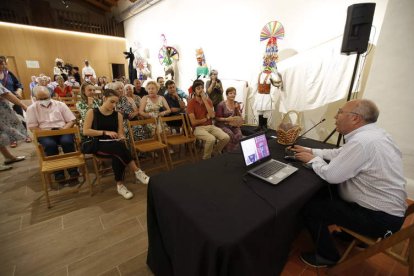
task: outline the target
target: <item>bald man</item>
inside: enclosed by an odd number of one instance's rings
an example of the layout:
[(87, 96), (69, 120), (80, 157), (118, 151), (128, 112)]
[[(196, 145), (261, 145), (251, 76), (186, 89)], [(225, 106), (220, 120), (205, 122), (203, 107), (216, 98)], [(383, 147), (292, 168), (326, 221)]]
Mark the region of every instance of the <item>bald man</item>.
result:
[[(340, 258), (329, 233), (328, 226), (332, 224), (345, 227), (372, 238), (383, 238), (391, 235), (400, 229), (404, 221), (407, 194), (405, 189), (406, 181), (403, 174), (402, 154), (388, 133), (378, 127), (376, 123), (379, 113), (377, 106), (370, 100), (361, 99), (348, 102), (336, 113), (336, 130), (344, 136), (346, 143), (339, 149), (312, 149), (294, 145), (296, 159), (309, 164), (317, 174), (331, 185), (321, 191), (304, 206), (303, 211), (306, 225), (316, 245), (316, 251), (311, 253), (302, 253), (301, 258), (306, 264), (316, 267), (333, 266)], [(330, 160), (329, 164), (323, 160)]]
[[(44, 86), (35, 86), (33, 91), (37, 101), (28, 107), (26, 112), (27, 118), (27, 123), (30, 130), (34, 131), (39, 129), (44, 130), (54, 130), (71, 128), (74, 125), (75, 117), (65, 103), (64, 103), (50, 99), (50, 94), (48, 88)], [(47, 156), (55, 155), (59, 154), (58, 147), (60, 144), (64, 153), (72, 152), (75, 151), (74, 140), (73, 135), (60, 135), (62, 136), (45, 137), (39, 138), (39, 143), (42, 145)], [(63, 170), (55, 173), (55, 180), (60, 181), (65, 179)], [(79, 174), (77, 168), (73, 168), (68, 170), (71, 177), (77, 177)]]

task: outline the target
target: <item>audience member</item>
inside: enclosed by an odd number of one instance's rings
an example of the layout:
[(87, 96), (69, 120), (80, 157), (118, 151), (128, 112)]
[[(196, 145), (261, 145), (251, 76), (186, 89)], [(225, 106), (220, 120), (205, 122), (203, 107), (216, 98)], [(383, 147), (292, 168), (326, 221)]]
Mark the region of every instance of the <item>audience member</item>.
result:
[(68, 72), (64, 65), (64, 61), (62, 59), (58, 58), (56, 58), (55, 61), (55, 67), (53, 69), (53, 74), (56, 75), (62, 76), (62, 78), (66, 81), (68, 77)]
[(70, 86), (72, 88), (79, 88), (80, 86), (80, 85), (76, 80), (74, 76), (69, 76), (67, 81), (66, 81), (63, 83), (67, 86)]
[(139, 79), (135, 79), (134, 82), (134, 94), (140, 97), (141, 98), (148, 94), (144, 87), (142, 87), (142, 84), (140, 80)]
[(216, 126), (219, 127), (226, 133), (230, 136), (230, 142), (226, 146), (226, 151), (231, 152), (236, 150), (239, 146), (239, 142), (242, 137), (242, 133), (240, 127), (243, 122), (242, 114), (240, 104), (235, 101), (236, 93), (236, 89), (233, 87), (229, 87), (226, 92), (227, 99), (218, 104), (216, 111)]
[(80, 123), (80, 128), (82, 135), (83, 124), (85, 120), (87, 111), (90, 109), (96, 108), (100, 106), (101, 106), (102, 102), (101, 97), (101, 93), (96, 93), (95, 87), (92, 83), (88, 82), (85, 82), (81, 85), (80, 90), (80, 96), (81, 96), (80, 100), (76, 103), (76, 107), (79, 113), (81, 118)]
[[(0, 56), (0, 81), (6, 89), (12, 93), (19, 99), (23, 99), (23, 86), (12, 72), (8, 70), (7, 65), (7, 58), (4, 56)], [(12, 109), (19, 115), (23, 118), (23, 110), (21, 106), (13, 103)], [(17, 147), (17, 141), (12, 138), (10, 141), (10, 147), (14, 148)], [(26, 136), (25, 142), (29, 143), (32, 141), (26, 130), (25, 136)], [(26, 124), (23, 120), (24, 127), (27, 128)]]
[[(83, 134), (94, 137), (99, 137), (98, 150), (97, 155), (100, 156), (112, 158), (112, 167), (115, 175), (115, 179), (118, 193), (126, 199), (129, 199), (133, 197), (133, 193), (128, 190), (123, 183), (125, 167), (127, 166), (134, 172), (137, 179), (144, 184), (148, 184), (149, 178), (143, 171), (139, 169), (132, 158), (129, 150), (126, 146), (124, 141), (125, 139), (123, 128), (123, 119), (121, 114), (115, 111), (115, 108), (119, 100), (118, 93), (110, 89), (105, 89), (103, 95), (103, 103), (101, 107), (90, 110), (87, 113), (83, 131)], [(93, 128), (93, 123), (95, 121), (96, 128)]]
[[(34, 91), (36, 98), (36, 102), (35, 102), (27, 108), (27, 120), (28, 126), (32, 131), (41, 130), (52, 130), (65, 129), (73, 127), (76, 118), (65, 103), (54, 100), (50, 98), (50, 94), (46, 87), (42, 86), (35, 86)], [(58, 146), (60, 145), (64, 153), (67, 153), (75, 151), (74, 139), (73, 135), (60, 135), (62, 136), (45, 137), (41, 137), (38, 142), (43, 146), (46, 156), (51, 156), (59, 154)], [(67, 170), (71, 178), (79, 176), (78, 168), (72, 168)], [(65, 179), (64, 172), (62, 171), (55, 172), (55, 180), (60, 181)]]
[(125, 96), (131, 109), (132, 109), (132, 112), (129, 113), (128, 118), (130, 120), (136, 120), (138, 117), (139, 113), (139, 109), (141, 98), (133, 93), (134, 89), (134, 86), (131, 84), (127, 84), (124, 89), (125, 91)]
[(164, 96), (166, 89), (166, 87), (164, 85), (164, 78), (162, 77), (157, 77), (157, 83), (159, 88), (158, 93), (159, 94), (157, 95)]
[[(212, 124), (212, 120), (214, 119), (215, 115), (212, 103), (204, 91), (204, 82), (201, 80), (195, 80), (192, 86), (192, 90), (196, 97), (192, 99), (188, 102), (187, 112), (194, 130), (194, 135), (199, 139), (205, 141), (204, 151), (202, 159), (207, 159), (211, 158), (212, 153), (216, 155), (221, 153), (224, 147), (226, 146), (230, 139), (229, 135), (219, 128)], [(215, 146), (216, 140), (217, 138), (217, 143)]]
[(146, 118), (156, 117), (161, 116), (165, 116), (171, 113), (170, 107), (164, 97), (157, 94), (159, 88), (156, 82), (152, 81), (148, 81), (146, 88), (148, 94), (142, 98), (139, 110), (140, 115)]
[(29, 87), (32, 95), (33, 88), (37, 85), (37, 77), (35, 76), (31, 76), (31, 81), (29, 85)]
[(328, 225), (335, 224), (374, 238), (384, 238), (398, 231), (404, 222), (407, 195), (405, 189), (406, 181), (403, 174), (402, 154), (388, 133), (379, 127), (376, 123), (379, 113), (377, 106), (370, 100), (361, 99), (348, 102), (336, 113), (336, 130), (344, 136), (346, 143), (338, 149), (311, 149), (296, 145), (292, 149), (295, 153), (296, 159), (309, 164), (318, 175), (329, 183), (328, 190), (323, 190), (309, 201), (303, 208), (305, 223), (316, 245), (316, 251), (312, 253), (303, 253), (300, 258), (307, 264), (318, 267), (333, 265), (341, 258), (331, 238)]
[(207, 80), (206, 87), (207, 92), (212, 102), (215, 109), (219, 103), (223, 101), (223, 87), (221, 82), (222, 81), (218, 79), (218, 71), (213, 69), (210, 73), (210, 80)]
[(71, 97), (72, 95), (72, 90), (71, 86), (67, 86), (64, 84), (64, 80), (62, 76), (61, 77), (60, 75), (56, 77), (57, 85), (54, 90), (55, 97)]
[(84, 63), (85, 65), (82, 70), (82, 79), (86, 81), (89, 81), (90, 79), (90, 77), (92, 77), (96, 79), (96, 75), (95, 71), (90, 65), (88, 60), (85, 60)]
[(81, 83), (81, 77), (79, 73), (79, 67), (75, 66), (73, 68), (73, 75), (76, 81), (76, 82)]
[(0, 151), (5, 158), (4, 164), (0, 164), (0, 171), (8, 170), (12, 168), (10, 164), (24, 160), (26, 156), (15, 156), (8, 150), (7, 146), (12, 141), (24, 140), (26, 137), (26, 129), (21, 122), (9, 105), (9, 102), (19, 106), (24, 110), (28, 109), (16, 96), (3, 86), (0, 81), (0, 146)]
[[(157, 91), (159, 91), (159, 88), (156, 82), (150, 80), (147, 84), (146, 89), (149, 95), (144, 96), (141, 101), (139, 108), (139, 114), (145, 118), (157, 118), (160, 116), (168, 116), (171, 112), (170, 108), (167, 102), (164, 97), (157, 94)], [(147, 126), (153, 134), (155, 130), (155, 126)], [(159, 123), (158, 127), (160, 132), (161, 128), (160, 122), (158, 122)]]
[(165, 98), (171, 110), (171, 115), (177, 115), (177, 114), (185, 112), (185, 108), (186, 106), (183, 100), (183, 98), (179, 96), (175, 83), (171, 80), (168, 80), (166, 83), (167, 92), (166, 90)]
[[(38, 86), (43, 86), (47, 88), (49, 92), (50, 96), (50, 97), (54, 97), (54, 90), (49, 86), (48, 85), (49, 77), (48, 77), (43, 74), (42, 74), (37, 78)], [(32, 91), (32, 96), (35, 100), (36, 98), (34, 91)]]

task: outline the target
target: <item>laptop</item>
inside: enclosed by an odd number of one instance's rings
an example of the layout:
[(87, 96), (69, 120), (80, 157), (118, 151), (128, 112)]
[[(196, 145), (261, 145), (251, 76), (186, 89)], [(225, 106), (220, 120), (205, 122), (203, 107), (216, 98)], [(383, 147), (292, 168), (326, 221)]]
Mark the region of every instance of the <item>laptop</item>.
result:
[(271, 158), (265, 134), (266, 133), (260, 132), (253, 135), (244, 138), (240, 140), (240, 145), (243, 155), (244, 160), (247, 168), (249, 169), (247, 173), (254, 176), (259, 178), (273, 185), (277, 185), (283, 180), (298, 170), (298, 169), (288, 164), (272, 159)]

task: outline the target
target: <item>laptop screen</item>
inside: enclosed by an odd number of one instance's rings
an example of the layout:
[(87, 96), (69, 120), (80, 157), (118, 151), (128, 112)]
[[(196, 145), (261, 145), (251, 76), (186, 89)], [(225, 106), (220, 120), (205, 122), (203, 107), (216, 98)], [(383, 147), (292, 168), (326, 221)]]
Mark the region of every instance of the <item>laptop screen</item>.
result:
[(270, 152), (268, 146), (265, 134), (263, 132), (262, 134), (256, 135), (252, 137), (248, 137), (247, 139), (243, 139), (240, 143), (242, 151), (246, 166), (249, 166), (261, 161), (266, 158), (270, 156)]

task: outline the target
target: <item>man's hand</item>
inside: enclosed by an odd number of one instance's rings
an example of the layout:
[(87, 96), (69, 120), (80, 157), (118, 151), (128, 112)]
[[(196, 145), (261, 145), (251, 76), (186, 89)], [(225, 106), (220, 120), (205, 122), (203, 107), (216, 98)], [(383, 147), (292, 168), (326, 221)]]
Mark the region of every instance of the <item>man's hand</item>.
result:
[(312, 154), (312, 150), (309, 148), (298, 145), (294, 145), (293, 147), (288, 147), (288, 149), (296, 153), (304, 152)]
[(307, 163), (314, 158), (314, 155), (311, 153), (303, 151), (304, 152), (298, 152), (293, 155), (295, 156), (296, 160), (303, 161), (301, 162)]
[(309, 148), (297, 145), (292, 146), (285, 149), (294, 153), (294, 157), (298, 160), (306, 163), (313, 159), (315, 157), (312, 153), (312, 150)]

